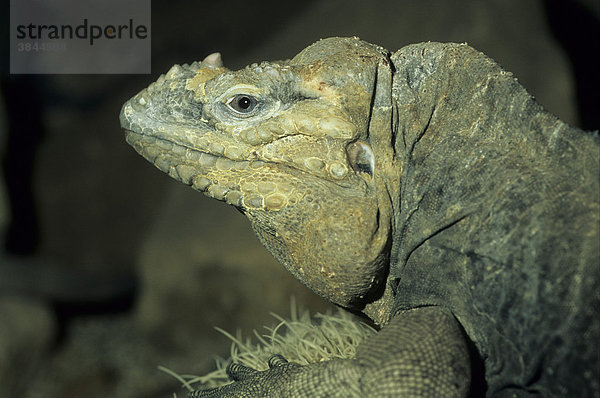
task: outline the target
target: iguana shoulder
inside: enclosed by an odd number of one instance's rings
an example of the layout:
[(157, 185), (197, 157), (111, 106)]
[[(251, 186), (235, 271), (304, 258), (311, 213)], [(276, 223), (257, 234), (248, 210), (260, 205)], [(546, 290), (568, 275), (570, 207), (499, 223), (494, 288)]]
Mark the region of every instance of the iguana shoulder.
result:
[(396, 218), (396, 234), (393, 246), (391, 279), (399, 306), (405, 308), (426, 305), (440, 305), (451, 309), (486, 362), (486, 378), (491, 392), (513, 384), (545, 395), (571, 395), (587, 386), (591, 392), (597, 389), (598, 354), (588, 347), (594, 344), (588, 336), (598, 336), (600, 237), (599, 138), (597, 132), (586, 132), (570, 127), (545, 111), (512, 75), (483, 54), (465, 45), (429, 43), (407, 46), (391, 57), (398, 72), (393, 82), (403, 140), (396, 151), (404, 156), (401, 189), (402, 207)]

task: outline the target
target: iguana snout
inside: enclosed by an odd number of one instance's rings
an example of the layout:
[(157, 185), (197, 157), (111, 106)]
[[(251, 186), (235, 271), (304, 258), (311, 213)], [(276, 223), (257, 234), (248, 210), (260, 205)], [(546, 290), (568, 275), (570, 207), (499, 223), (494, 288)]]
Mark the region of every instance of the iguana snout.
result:
[(354, 39), (329, 39), (316, 43), (290, 61), (254, 64), (238, 71), (223, 68), (219, 56), (213, 54), (200, 63), (175, 67), (123, 105), (120, 117), (128, 142), (144, 157), (174, 178), (210, 196), (236, 206), (247, 215), (265, 246), (293, 273), (314, 290), (341, 305), (359, 307), (385, 279), (386, 257), (390, 226), (389, 211), (381, 211), (382, 200), (387, 200), (388, 195), (378, 191), (377, 155), (370, 144), (369, 124), (378, 66), (388, 57), (380, 48)]

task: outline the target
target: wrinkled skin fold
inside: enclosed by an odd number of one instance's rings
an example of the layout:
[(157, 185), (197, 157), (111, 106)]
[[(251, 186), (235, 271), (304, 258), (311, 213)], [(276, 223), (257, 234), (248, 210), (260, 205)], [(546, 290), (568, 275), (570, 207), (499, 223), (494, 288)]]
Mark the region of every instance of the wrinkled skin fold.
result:
[(408, 46), (394, 53), (354, 38), (330, 38), (312, 44), (288, 62), (254, 64), (235, 72), (223, 67), (218, 53), (190, 65), (176, 66), (125, 104), (119, 117), (129, 143), (160, 170), (212, 198), (225, 201), (244, 212), (264, 245), (288, 270), (322, 297), (353, 311), (364, 313), (383, 329), (362, 345), (356, 358), (302, 366), (275, 359), (266, 373), (232, 365), (229, 372), (235, 383), (217, 390), (195, 392), (192, 396), (467, 396), (600, 396), (597, 344), (599, 337), (600, 286), (598, 281), (600, 205), (598, 133), (574, 129), (543, 110), (512, 75), (486, 56), (463, 44), (423, 43)]

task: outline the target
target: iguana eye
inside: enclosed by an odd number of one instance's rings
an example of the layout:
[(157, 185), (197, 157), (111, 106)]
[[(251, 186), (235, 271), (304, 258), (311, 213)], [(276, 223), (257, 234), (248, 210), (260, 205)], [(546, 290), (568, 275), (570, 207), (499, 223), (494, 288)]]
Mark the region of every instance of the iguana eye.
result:
[(226, 103), (227, 106), (237, 114), (244, 116), (248, 116), (252, 114), (256, 108), (258, 104), (258, 100), (254, 97), (250, 95), (246, 94), (237, 94), (229, 99)]

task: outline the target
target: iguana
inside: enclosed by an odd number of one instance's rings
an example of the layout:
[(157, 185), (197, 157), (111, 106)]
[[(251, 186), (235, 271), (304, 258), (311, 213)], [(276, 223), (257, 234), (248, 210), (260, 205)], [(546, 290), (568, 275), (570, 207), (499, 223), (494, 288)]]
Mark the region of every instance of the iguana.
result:
[(355, 38), (328, 38), (311, 45), (289, 61), (254, 64), (235, 72), (224, 68), (218, 53), (201, 61), (174, 67), (124, 105), (119, 116), (128, 143), (159, 169), (208, 196), (234, 205), (247, 216), (263, 244), (288, 270), (319, 295), (351, 311), (364, 314), (383, 328), (359, 347), (355, 358), (300, 366), (275, 355), (264, 373), (232, 363), (227, 371), (235, 382), (219, 389), (191, 393), (193, 397), (307, 396), (454, 397), (483, 394), (489, 397), (599, 397), (600, 238), (599, 135), (572, 128), (544, 110), (512, 75), (486, 56), (465, 44), (429, 42), (407, 46), (394, 53)]

